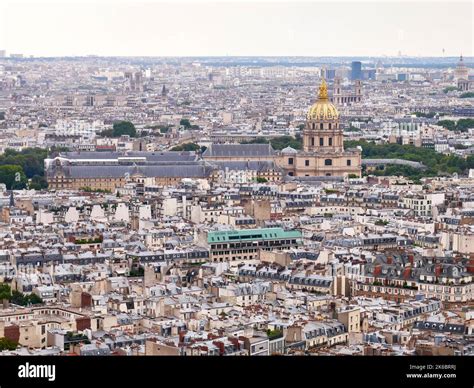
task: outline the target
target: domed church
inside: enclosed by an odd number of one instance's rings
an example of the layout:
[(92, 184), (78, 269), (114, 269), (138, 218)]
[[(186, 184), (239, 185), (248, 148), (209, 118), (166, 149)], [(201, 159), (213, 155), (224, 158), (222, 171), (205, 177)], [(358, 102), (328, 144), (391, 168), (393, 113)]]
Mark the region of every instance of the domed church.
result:
[(339, 123), (339, 113), (336, 107), (330, 102), (326, 83), (324, 78), (320, 86), (317, 100), (310, 108), (307, 114), (306, 124), (303, 133), (303, 151), (298, 150), (288, 147), (282, 150), (276, 158), (276, 162), (289, 176), (343, 176), (352, 174), (361, 177), (361, 151), (357, 149), (344, 150), (343, 139), (343, 130)]

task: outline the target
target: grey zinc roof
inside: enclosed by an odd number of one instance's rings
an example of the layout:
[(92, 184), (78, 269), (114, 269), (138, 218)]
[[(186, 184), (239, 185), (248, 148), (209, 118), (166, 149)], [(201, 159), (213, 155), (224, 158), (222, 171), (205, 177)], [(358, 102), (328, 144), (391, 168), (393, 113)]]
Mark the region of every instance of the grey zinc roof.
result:
[(218, 162), (213, 162), (212, 164), (217, 166), (220, 169), (224, 170), (227, 168), (230, 170), (247, 170), (264, 171), (273, 169), (277, 168), (274, 162), (268, 161), (247, 161), (249, 162), (241, 161), (220, 161)]
[(59, 156), (66, 159), (115, 159), (122, 155), (122, 153), (118, 152), (60, 152)]
[(71, 166), (66, 169), (67, 175), (73, 178), (114, 178), (124, 176), (128, 173), (131, 177), (134, 174), (139, 174), (148, 177), (179, 177), (188, 178), (197, 177), (207, 177), (210, 172), (210, 168), (203, 165), (181, 165), (177, 166), (173, 165), (169, 165), (161, 166), (157, 165), (145, 166), (129, 166), (116, 165), (112, 166), (93, 166), (93, 169), (89, 166)]
[(60, 157), (67, 159), (74, 160), (97, 159), (112, 159), (136, 157), (145, 157), (148, 163), (153, 162), (190, 162), (198, 160), (196, 152), (182, 151), (149, 152), (138, 151), (118, 152), (80, 152), (68, 152), (60, 153)]
[(274, 150), (270, 144), (212, 144), (207, 148), (203, 154), (203, 157), (229, 157), (256, 156), (260, 157), (267, 156), (271, 156), (275, 154)]

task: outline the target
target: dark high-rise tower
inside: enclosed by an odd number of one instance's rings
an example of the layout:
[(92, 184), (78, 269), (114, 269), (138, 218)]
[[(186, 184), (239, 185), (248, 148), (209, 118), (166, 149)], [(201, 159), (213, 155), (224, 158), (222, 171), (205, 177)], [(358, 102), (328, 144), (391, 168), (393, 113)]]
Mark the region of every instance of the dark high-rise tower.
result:
[(362, 78), (362, 66), (361, 62), (357, 61), (353, 61), (351, 65), (351, 79), (354, 80), (361, 80)]

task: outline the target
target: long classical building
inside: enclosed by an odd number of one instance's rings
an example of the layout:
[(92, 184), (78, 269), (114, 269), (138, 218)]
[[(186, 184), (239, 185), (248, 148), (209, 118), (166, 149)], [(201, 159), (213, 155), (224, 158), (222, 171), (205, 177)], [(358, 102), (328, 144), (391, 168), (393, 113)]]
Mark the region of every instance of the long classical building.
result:
[(211, 144), (201, 156), (193, 152), (145, 152), (139, 151), (117, 152), (64, 152), (45, 160), (45, 170), (49, 186), (53, 189), (82, 189), (87, 188), (113, 191), (131, 181), (146, 183), (150, 185), (167, 185), (179, 183), (183, 178), (217, 179), (221, 175), (228, 181), (231, 175), (230, 171), (252, 171), (251, 176), (263, 178), (269, 181), (280, 180), (282, 176), (305, 177), (335, 177), (354, 176), (361, 177), (361, 149), (344, 149), (343, 140), (343, 131), (339, 122), (339, 112), (329, 98), (326, 83), (323, 79), (317, 100), (309, 109), (303, 135), (303, 150), (298, 150), (288, 147), (280, 151), (275, 151), (270, 144)]
[(117, 152), (71, 152), (59, 153), (54, 159), (45, 159), (45, 169), (49, 187), (53, 189), (80, 189), (87, 188), (113, 191), (119, 187), (123, 187), (127, 182), (145, 180), (153, 185), (166, 185), (178, 183), (182, 178), (208, 178), (214, 169), (201, 160), (194, 152), (129, 152), (125, 153)]

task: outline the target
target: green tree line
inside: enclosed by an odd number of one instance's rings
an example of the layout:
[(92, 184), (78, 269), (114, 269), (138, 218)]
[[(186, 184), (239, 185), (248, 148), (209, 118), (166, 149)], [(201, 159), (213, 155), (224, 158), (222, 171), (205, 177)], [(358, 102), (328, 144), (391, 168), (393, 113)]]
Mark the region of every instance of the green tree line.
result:
[(137, 137), (137, 132), (135, 127), (134, 124), (128, 121), (120, 121), (115, 123), (114, 123), (112, 128), (110, 129), (105, 130), (100, 133), (101, 136), (106, 137), (111, 137), (115, 138), (120, 137), (123, 135), (128, 135), (131, 137)]
[(27, 306), (33, 304), (39, 304), (43, 303), (41, 298), (35, 294), (24, 294), (18, 291), (14, 290), (12, 291), (10, 286), (3, 282), (0, 286), (0, 301), (7, 300), (12, 303), (23, 306)]
[(452, 120), (441, 120), (437, 122), (437, 125), (443, 126), (445, 128), (451, 131), (454, 131), (467, 132), (470, 128), (474, 128), (474, 119), (468, 118), (464, 119), (459, 119), (457, 122)]
[(241, 144), (266, 144), (270, 143), (275, 150), (281, 150), (287, 147), (291, 147), (298, 150), (302, 149), (303, 143), (301, 135), (296, 135), (296, 137), (290, 136), (282, 136), (270, 139), (270, 141), (264, 138), (257, 138), (250, 141), (242, 141)]
[(437, 152), (433, 149), (427, 148), (416, 147), (412, 145), (386, 144), (376, 145), (375, 143), (363, 141), (346, 141), (344, 144), (345, 148), (353, 148), (357, 146), (362, 146), (362, 157), (368, 159), (376, 159), (380, 158), (391, 159), (401, 159), (419, 162), (427, 166), (424, 170), (402, 165), (388, 165), (384, 171), (376, 171), (374, 175), (402, 175), (417, 180), (424, 177), (443, 175), (449, 175), (455, 173), (463, 174), (467, 173), (470, 168), (474, 168), (474, 156), (470, 156), (465, 159), (454, 155), (445, 155)]
[(46, 149), (36, 148), (26, 148), (21, 151), (6, 149), (3, 155), (0, 155), (0, 183), (5, 183), (8, 189), (22, 189), (26, 187), (28, 178), (32, 180), (29, 188), (36, 189), (47, 188), (47, 183), (44, 177), (44, 160), (47, 156), (48, 152)]
[(172, 148), (171, 147), (171, 151), (193, 151), (200, 152), (198, 151), (205, 152), (203, 151), (207, 148), (206, 147), (202, 147), (195, 143), (184, 143), (184, 144), (176, 146)]

